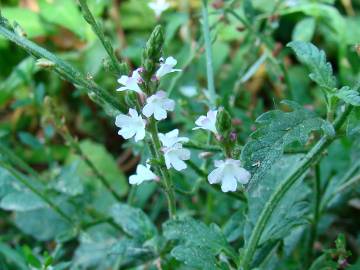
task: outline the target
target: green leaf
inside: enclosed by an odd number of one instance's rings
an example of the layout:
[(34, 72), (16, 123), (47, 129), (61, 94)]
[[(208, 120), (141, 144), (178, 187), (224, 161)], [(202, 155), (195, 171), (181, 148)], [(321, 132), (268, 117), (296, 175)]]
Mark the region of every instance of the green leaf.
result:
[(81, 15), (75, 1), (71, 0), (53, 0), (51, 1), (45, 0), (38, 1), (40, 9), (40, 13), (42, 17), (46, 20), (50, 22), (64, 27), (70, 30), (79, 36), (83, 38), (85, 34), (85, 29), (86, 24)]
[(16, 191), (18, 192), (12, 192), (3, 197), (1, 201), (0, 202), (0, 208), (5, 209), (3, 210), (18, 211), (28, 211), (37, 209), (42, 208), (46, 206), (42, 200), (36, 195), (32, 193), (28, 192), (24, 191), (26, 192)]
[(202, 264), (208, 266), (201, 269), (217, 269), (215, 256), (219, 254), (222, 251), (233, 258), (234, 252), (227, 242), (225, 237), (217, 226), (213, 225), (209, 227), (203, 223), (190, 218), (185, 218), (180, 220), (170, 220), (163, 225), (163, 231), (164, 235), (167, 240), (178, 240), (179, 244), (172, 250), (171, 254), (178, 260), (182, 261), (186, 264), (193, 267), (198, 267)]
[[(118, 194), (123, 195), (127, 194), (128, 186), (127, 181), (124, 175), (118, 166), (114, 158), (106, 149), (103, 145), (94, 142), (89, 140), (85, 140), (80, 142), (80, 147), (85, 156), (92, 162), (99, 172), (103, 174), (107, 180), (111, 183), (112, 187), (116, 190)], [(95, 188), (98, 193), (107, 192), (102, 185), (97, 177), (89, 166), (77, 155), (74, 154), (69, 156), (67, 160), (67, 164), (70, 164), (75, 161), (79, 162), (77, 170), (79, 176), (87, 176), (84, 179), (85, 183), (90, 185)]]
[(219, 269), (217, 266), (216, 260), (211, 251), (205, 247), (179, 245), (172, 250), (171, 253), (172, 256), (179, 261), (182, 261), (186, 265), (190, 267), (195, 267), (196, 269), (200, 269), (215, 270)]
[(71, 230), (70, 224), (68, 223), (61, 217), (56, 213), (52, 210), (48, 208), (43, 208), (30, 211), (22, 212), (16, 212), (15, 218), (15, 222), (16, 226), (26, 234), (33, 236), (36, 240), (45, 241), (55, 238), (65, 232)]
[[(259, 242), (259, 246), (268, 241), (272, 241), (284, 238), (290, 233), (293, 228), (306, 223), (306, 215), (309, 211), (309, 207), (307, 201), (310, 190), (302, 180), (303, 177), (294, 185), (290, 189), (280, 201), (273, 212), (273, 214), (267, 223), (263, 233)], [(283, 156), (279, 161), (275, 162), (274, 166), (263, 175), (263, 180), (256, 185), (248, 194), (248, 206), (247, 221), (245, 225), (245, 238), (249, 237), (253, 228), (257, 221), (268, 200), (277, 188), (288, 175), (296, 165), (303, 157), (302, 155)]]
[(330, 63), (326, 61), (326, 56), (324, 51), (320, 50), (314, 45), (311, 43), (300, 41), (291, 41), (287, 46), (291, 47), (294, 51), (299, 61), (308, 66), (311, 72), (309, 76), (312, 80), (316, 82), (319, 86), (323, 87), (329, 90), (336, 88), (336, 79), (333, 73), (332, 67)]
[(178, 240), (188, 246), (194, 246), (207, 247), (213, 252), (211, 253), (217, 254), (226, 247), (229, 246), (224, 236), (221, 231), (213, 226), (209, 227), (203, 223), (190, 218), (186, 218), (182, 220), (173, 220), (166, 222), (163, 226), (164, 235), (166, 239), (171, 240)]
[(360, 106), (360, 93), (356, 90), (351, 89), (349, 86), (344, 86), (335, 93), (335, 96), (342, 100), (346, 103), (350, 104), (354, 106)]
[[(13, 269), (26, 270), (30, 270), (30, 269), (26, 264), (25, 260), (22, 255), (22, 254), (17, 251), (6, 244), (1, 242), (0, 243), (0, 255), (4, 255), (5, 261), (17, 267)], [(0, 256), (0, 257), (1, 259), (2, 257)]]
[(79, 240), (80, 244), (78, 248), (76, 249), (72, 267), (66, 268), (67, 269), (112, 269), (115, 263), (117, 258), (117, 254), (111, 254), (110, 250), (117, 240), (114, 236), (118, 233), (113, 227), (108, 224), (100, 224), (90, 228), (84, 232), (80, 234)]
[(241, 154), (241, 159), (245, 167), (251, 172), (252, 176), (248, 188), (251, 189), (264, 175), (272, 166), (275, 162), (279, 160), (283, 154), (285, 147), (291, 143), (298, 142), (304, 145), (308, 140), (310, 135), (313, 131), (322, 130), (329, 136), (334, 136), (334, 131), (333, 126), (328, 122), (319, 117), (314, 113), (305, 109), (296, 103), (291, 101), (284, 101), (282, 102), (294, 110), (290, 112), (285, 112), (278, 110), (269, 111), (261, 115), (256, 121), (259, 124), (257, 130), (251, 134), (251, 140), (247, 142)]
[(75, 162), (63, 168), (60, 174), (53, 185), (54, 189), (58, 191), (71, 196), (75, 196), (83, 193), (84, 189), (83, 183), (81, 178), (77, 171), (78, 169), (79, 162), (75, 160)]
[(309, 17), (302, 20), (297, 23), (292, 34), (292, 40), (297, 41), (309, 42), (312, 40), (315, 30), (316, 23), (314, 18), (310, 17)]
[(360, 134), (360, 109), (359, 107), (355, 107), (357, 108), (354, 108), (348, 118), (346, 132), (347, 130), (347, 136), (354, 136)]
[(112, 206), (110, 213), (116, 223), (121, 226), (124, 231), (135, 239), (141, 241), (145, 241), (154, 237), (157, 233), (156, 227), (154, 225), (147, 215), (140, 209), (131, 207), (131, 206), (124, 204), (119, 203)]

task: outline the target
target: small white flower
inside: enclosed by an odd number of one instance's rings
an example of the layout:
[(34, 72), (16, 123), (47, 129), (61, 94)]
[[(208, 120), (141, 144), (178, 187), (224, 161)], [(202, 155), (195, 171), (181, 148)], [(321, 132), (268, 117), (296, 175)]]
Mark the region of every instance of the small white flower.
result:
[(135, 91), (138, 93), (143, 93), (139, 85), (142, 81), (142, 79), (140, 75), (142, 68), (137, 68), (139, 69), (134, 70), (131, 76), (131, 77), (124, 75), (122, 75), (118, 81), (119, 84), (124, 85), (116, 90), (118, 91), (122, 91), (129, 90)]
[(139, 164), (136, 169), (136, 174), (130, 176), (129, 179), (129, 183), (132, 185), (139, 185), (145, 181), (159, 180), (158, 179), (160, 178), (152, 172), (149, 165), (145, 166), (141, 164)]
[(210, 184), (219, 183), (221, 182), (221, 190), (224, 192), (232, 191), (236, 191), (238, 183), (244, 184), (248, 183), (251, 175), (248, 171), (241, 167), (241, 164), (239, 160), (229, 159), (224, 160), (226, 161), (219, 160), (215, 161), (215, 167), (218, 167), (212, 171), (208, 176), (208, 180)]
[(118, 115), (116, 118), (115, 125), (121, 129), (118, 133), (120, 135), (125, 139), (128, 139), (134, 136), (135, 136), (135, 140), (136, 142), (143, 139), (145, 136), (145, 129), (146, 121), (139, 115), (135, 109), (130, 108), (129, 110), (129, 114), (130, 116), (123, 114)]
[(161, 150), (164, 152), (165, 163), (168, 170), (172, 167), (176, 170), (179, 171), (183, 170), (187, 168), (187, 166), (184, 160), (189, 160), (190, 158), (190, 151), (187, 149), (183, 148), (181, 143), (176, 143), (176, 144), (170, 147), (165, 147)]
[(208, 130), (216, 134), (218, 133), (216, 129), (216, 124), (217, 110), (209, 110), (206, 116), (200, 116), (195, 122), (195, 123), (198, 127), (193, 128), (193, 130), (202, 129)]
[(185, 137), (178, 137), (179, 133), (179, 129), (175, 129), (165, 134), (159, 133), (159, 138), (162, 144), (165, 148), (169, 148), (175, 145), (176, 144), (189, 141), (189, 139)]
[(167, 58), (166, 58), (165, 62), (162, 57), (160, 60), (160, 66), (156, 73), (156, 78), (159, 79), (167, 74), (174, 72), (179, 72), (182, 70), (180, 69), (174, 69), (173, 67), (177, 64), (177, 60), (173, 57), (171, 56)]
[(166, 92), (160, 90), (153, 95), (148, 98), (147, 99), (147, 103), (144, 107), (142, 111), (145, 116), (149, 118), (152, 115), (154, 115), (154, 118), (159, 121), (159, 120), (166, 119), (167, 117), (167, 111), (173, 111), (175, 106), (175, 102), (172, 100), (167, 98), (167, 96)]
[(149, 3), (148, 2), (148, 6), (155, 12), (156, 17), (158, 17), (159, 18), (162, 13), (170, 7), (170, 4), (165, 0), (156, 0)]

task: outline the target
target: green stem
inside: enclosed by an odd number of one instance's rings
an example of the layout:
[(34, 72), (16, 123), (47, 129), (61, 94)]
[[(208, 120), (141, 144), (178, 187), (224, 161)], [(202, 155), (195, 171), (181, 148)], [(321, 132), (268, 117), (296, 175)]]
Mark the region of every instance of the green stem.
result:
[(212, 108), (216, 106), (216, 95), (214, 79), (214, 75), (212, 57), (212, 50), (210, 32), (208, 17), (207, 2), (207, 0), (203, 0), (202, 3), (202, 8), (203, 26), (203, 30), (205, 46), (206, 57), (207, 79), (208, 88), (210, 99), (210, 104)]
[(127, 69), (126, 64), (122, 66), (117, 58), (117, 57), (113, 48), (110, 41), (106, 38), (102, 29), (98, 23), (96, 21), (89, 8), (87, 4), (87, 0), (79, 0), (79, 4), (81, 8), (83, 15), (84, 19), (90, 24), (94, 32), (97, 36), (101, 42), (109, 57), (111, 61), (114, 70), (116, 70), (118, 76), (122, 75), (127, 73)]
[(15, 169), (11, 166), (1, 161), (0, 162), (0, 166), (2, 167), (11, 173), (14, 177), (17, 180), (31, 191), (47, 204), (52, 209), (56, 212), (65, 220), (69, 223), (72, 224), (73, 222), (72, 218), (64, 212), (44, 194), (34, 187)]
[(153, 116), (150, 118), (149, 127), (149, 131), (151, 135), (151, 137), (152, 143), (154, 147), (152, 147), (153, 150), (156, 158), (160, 161), (162, 165), (158, 166), (158, 170), (160, 173), (163, 180), (163, 185), (164, 189), (167, 199), (168, 205), (168, 209), (170, 218), (175, 218), (176, 216), (176, 202), (174, 189), (173, 184), (168, 171), (164, 166), (165, 162), (163, 155), (160, 153), (161, 147), (161, 143), (158, 136), (158, 130), (156, 121)]
[(306, 267), (309, 267), (311, 260), (312, 262), (313, 254), (313, 248), (317, 235), (318, 224), (320, 216), (321, 191), (320, 167), (320, 166), (321, 165), (317, 164), (316, 164), (315, 168), (315, 172), (314, 193), (314, 205), (313, 222), (312, 220), (311, 226), (308, 245), (306, 261)]
[(20, 158), (10, 149), (2, 143), (0, 143), (0, 150), (9, 160), (13, 165), (15, 165), (34, 177), (34, 178), (39, 179), (41, 178), (38, 172), (36, 171), (30, 166)]
[(17, 34), (5, 27), (5, 25), (0, 23), (0, 35), (14, 43), (25, 50), (31, 55), (38, 59), (43, 58), (53, 63), (51, 69), (70, 82), (77, 88), (84, 88), (91, 97), (93, 97), (93, 100), (101, 106), (105, 108), (107, 112), (110, 112), (109, 107), (110, 107), (112, 112), (111, 115), (115, 115), (119, 113), (119, 108), (124, 111), (126, 110), (125, 104), (122, 104), (107, 91), (99, 86), (91, 80), (86, 78), (77, 70), (73, 66), (59, 58), (45, 49), (41, 47), (29, 40), (22, 36), (17, 35)]
[[(335, 137), (331, 137), (324, 135), (318, 142), (305, 156), (300, 162), (297, 167), (277, 188), (267, 202), (256, 223), (249, 240), (243, 256), (241, 265), (243, 270), (249, 270), (258, 244), (264, 230), (268, 221), (271, 217), (274, 210), (276, 209), (277, 205), (283, 197), (287, 192), (296, 182), (309, 168), (311, 166), (317, 163), (321, 158), (323, 151), (334, 141)], [(338, 131), (341, 127), (347, 118), (352, 109), (351, 105), (335, 120), (334, 124), (335, 130)]]

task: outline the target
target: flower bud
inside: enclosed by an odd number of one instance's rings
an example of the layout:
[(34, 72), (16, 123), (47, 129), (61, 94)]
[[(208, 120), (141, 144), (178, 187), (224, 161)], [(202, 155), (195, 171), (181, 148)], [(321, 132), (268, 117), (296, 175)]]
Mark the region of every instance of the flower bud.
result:
[(220, 108), (218, 111), (216, 121), (216, 129), (220, 135), (221, 135), (226, 138), (227, 138), (229, 133), (231, 132), (232, 124), (231, 117), (229, 113), (223, 108)]
[(162, 48), (164, 41), (164, 34), (163, 29), (161, 25), (157, 25), (153, 31), (150, 37), (147, 42), (142, 55), (142, 65), (145, 69), (143, 79), (144, 77), (145, 81), (150, 81), (157, 67), (157, 64), (161, 56), (162, 52)]

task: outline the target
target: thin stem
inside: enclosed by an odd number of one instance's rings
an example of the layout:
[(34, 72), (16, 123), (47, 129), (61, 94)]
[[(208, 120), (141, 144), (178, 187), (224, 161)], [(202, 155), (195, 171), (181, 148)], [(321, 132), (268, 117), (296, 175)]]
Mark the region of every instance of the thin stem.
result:
[(0, 143), (0, 151), (8, 158), (10, 162), (23, 170), (37, 179), (39, 179), (41, 178), (38, 172), (36, 171), (30, 166), (20, 158), (10, 149), (2, 143)]
[(153, 149), (155, 157), (156, 158), (160, 161), (162, 165), (158, 166), (158, 170), (160, 173), (163, 180), (163, 184), (165, 193), (167, 198), (169, 214), (170, 218), (175, 218), (176, 214), (176, 202), (173, 184), (168, 171), (164, 166), (165, 163), (163, 155), (160, 152), (161, 147), (161, 143), (158, 136), (158, 130), (156, 120), (152, 117), (150, 118), (149, 129), (150, 134), (151, 132), (151, 137), (152, 143), (154, 147), (149, 146)]
[(53, 202), (44, 194), (30, 184), (27, 179), (26, 179), (15, 169), (11, 166), (1, 161), (0, 162), (0, 166), (4, 168), (11, 173), (14, 177), (18, 181), (25, 186), (47, 204), (52, 209), (56, 212), (65, 220), (69, 223), (72, 224), (73, 222), (72, 218), (64, 212)]
[(79, 4), (81, 8), (84, 19), (90, 24), (94, 32), (97, 36), (101, 42), (109, 57), (111, 61), (114, 70), (116, 70), (118, 76), (122, 75), (126, 73), (127, 73), (126, 66), (122, 67), (118, 59), (112, 46), (110, 41), (106, 38), (102, 29), (98, 23), (96, 21), (89, 8), (87, 4), (87, 0), (79, 0)]
[(207, 79), (208, 88), (210, 101), (210, 105), (212, 108), (216, 106), (216, 95), (214, 79), (214, 75), (212, 57), (212, 50), (210, 32), (208, 16), (207, 4), (207, 0), (203, 0), (202, 3), (202, 8), (203, 26), (203, 30), (205, 46), (206, 57)]
[(348, 181), (344, 184), (339, 187), (333, 195), (343, 193), (348, 191), (353, 187), (354, 187), (359, 184), (360, 184), (360, 174), (357, 175), (353, 177)]
[[(114, 190), (110, 183), (103, 174), (99, 171), (91, 160), (85, 154), (82, 150), (78, 142), (71, 134), (68, 128), (65, 124), (59, 117), (56, 112), (51, 107), (52, 113), (52, 114), (55, 126), (58, 132), (72, 149), (76, 152), (91, 170), (94, 174), (100, 181), (103, 185), (114, 197), (117, 201), (121, 201), (122, 200), (120, 195)], [(50, 107), (52, 106), (51, 104)]]
[(20, 36), (10, 30), (2, 23), (4, 18), (0, 18), (0, 35), (14, 43), (25, 50), (31, 55), (38, 59), (43, 58), (51, 62), (52, 64), (49, 68), (70, 82), (76, 87), (85, 89), (95, 102), (104, 108), (106, 112), (113, 116), (119, 113), (119, 109), (125, 112), (126, 108), (125, 104), (121, 103), (107, 91), (96, 84), (95, 82), (88, 78), (86, 78), (77, 70), (73, 66), (59, 58), (50, 52), (22, 36)]
[[(335, 137), (330, 137), (325, 134), (318, 142), (305, 156), (300, 162), (297, 167), (278, 187), (274, 192), (265, 205), (259, 217), (253, 230), (244, 253), (241, 264), (242, 268), (239, 269), (249, 270), (259, 241), (268, 221), (271, 217), (273, 212), (276, 208), (277, 205), (290, 188), (295, 184), (298, 179), (307, 171), (309, 167), (317, 163), (321, 159), (322, 153), (335, 139)], [(339, 130), (347, 118), (352, 109), (352, 106), (350, 106), (335, 120), (334, 125), (336, 131), (340, 131)]]
[(307, 252), (308, 252), (306, 259), (306, 267), (309, 267), (311, 260), (312, 262), (313, 254), (313, 248), (317, 235), (318, 224), (320, 216), (321, 191), (321, 186), (320, 169), (320, 165), (316, 163), (315, 169), (315, 173), (314, 192), (314, 207), (313, 220), (311, 224), (308, 246)]

